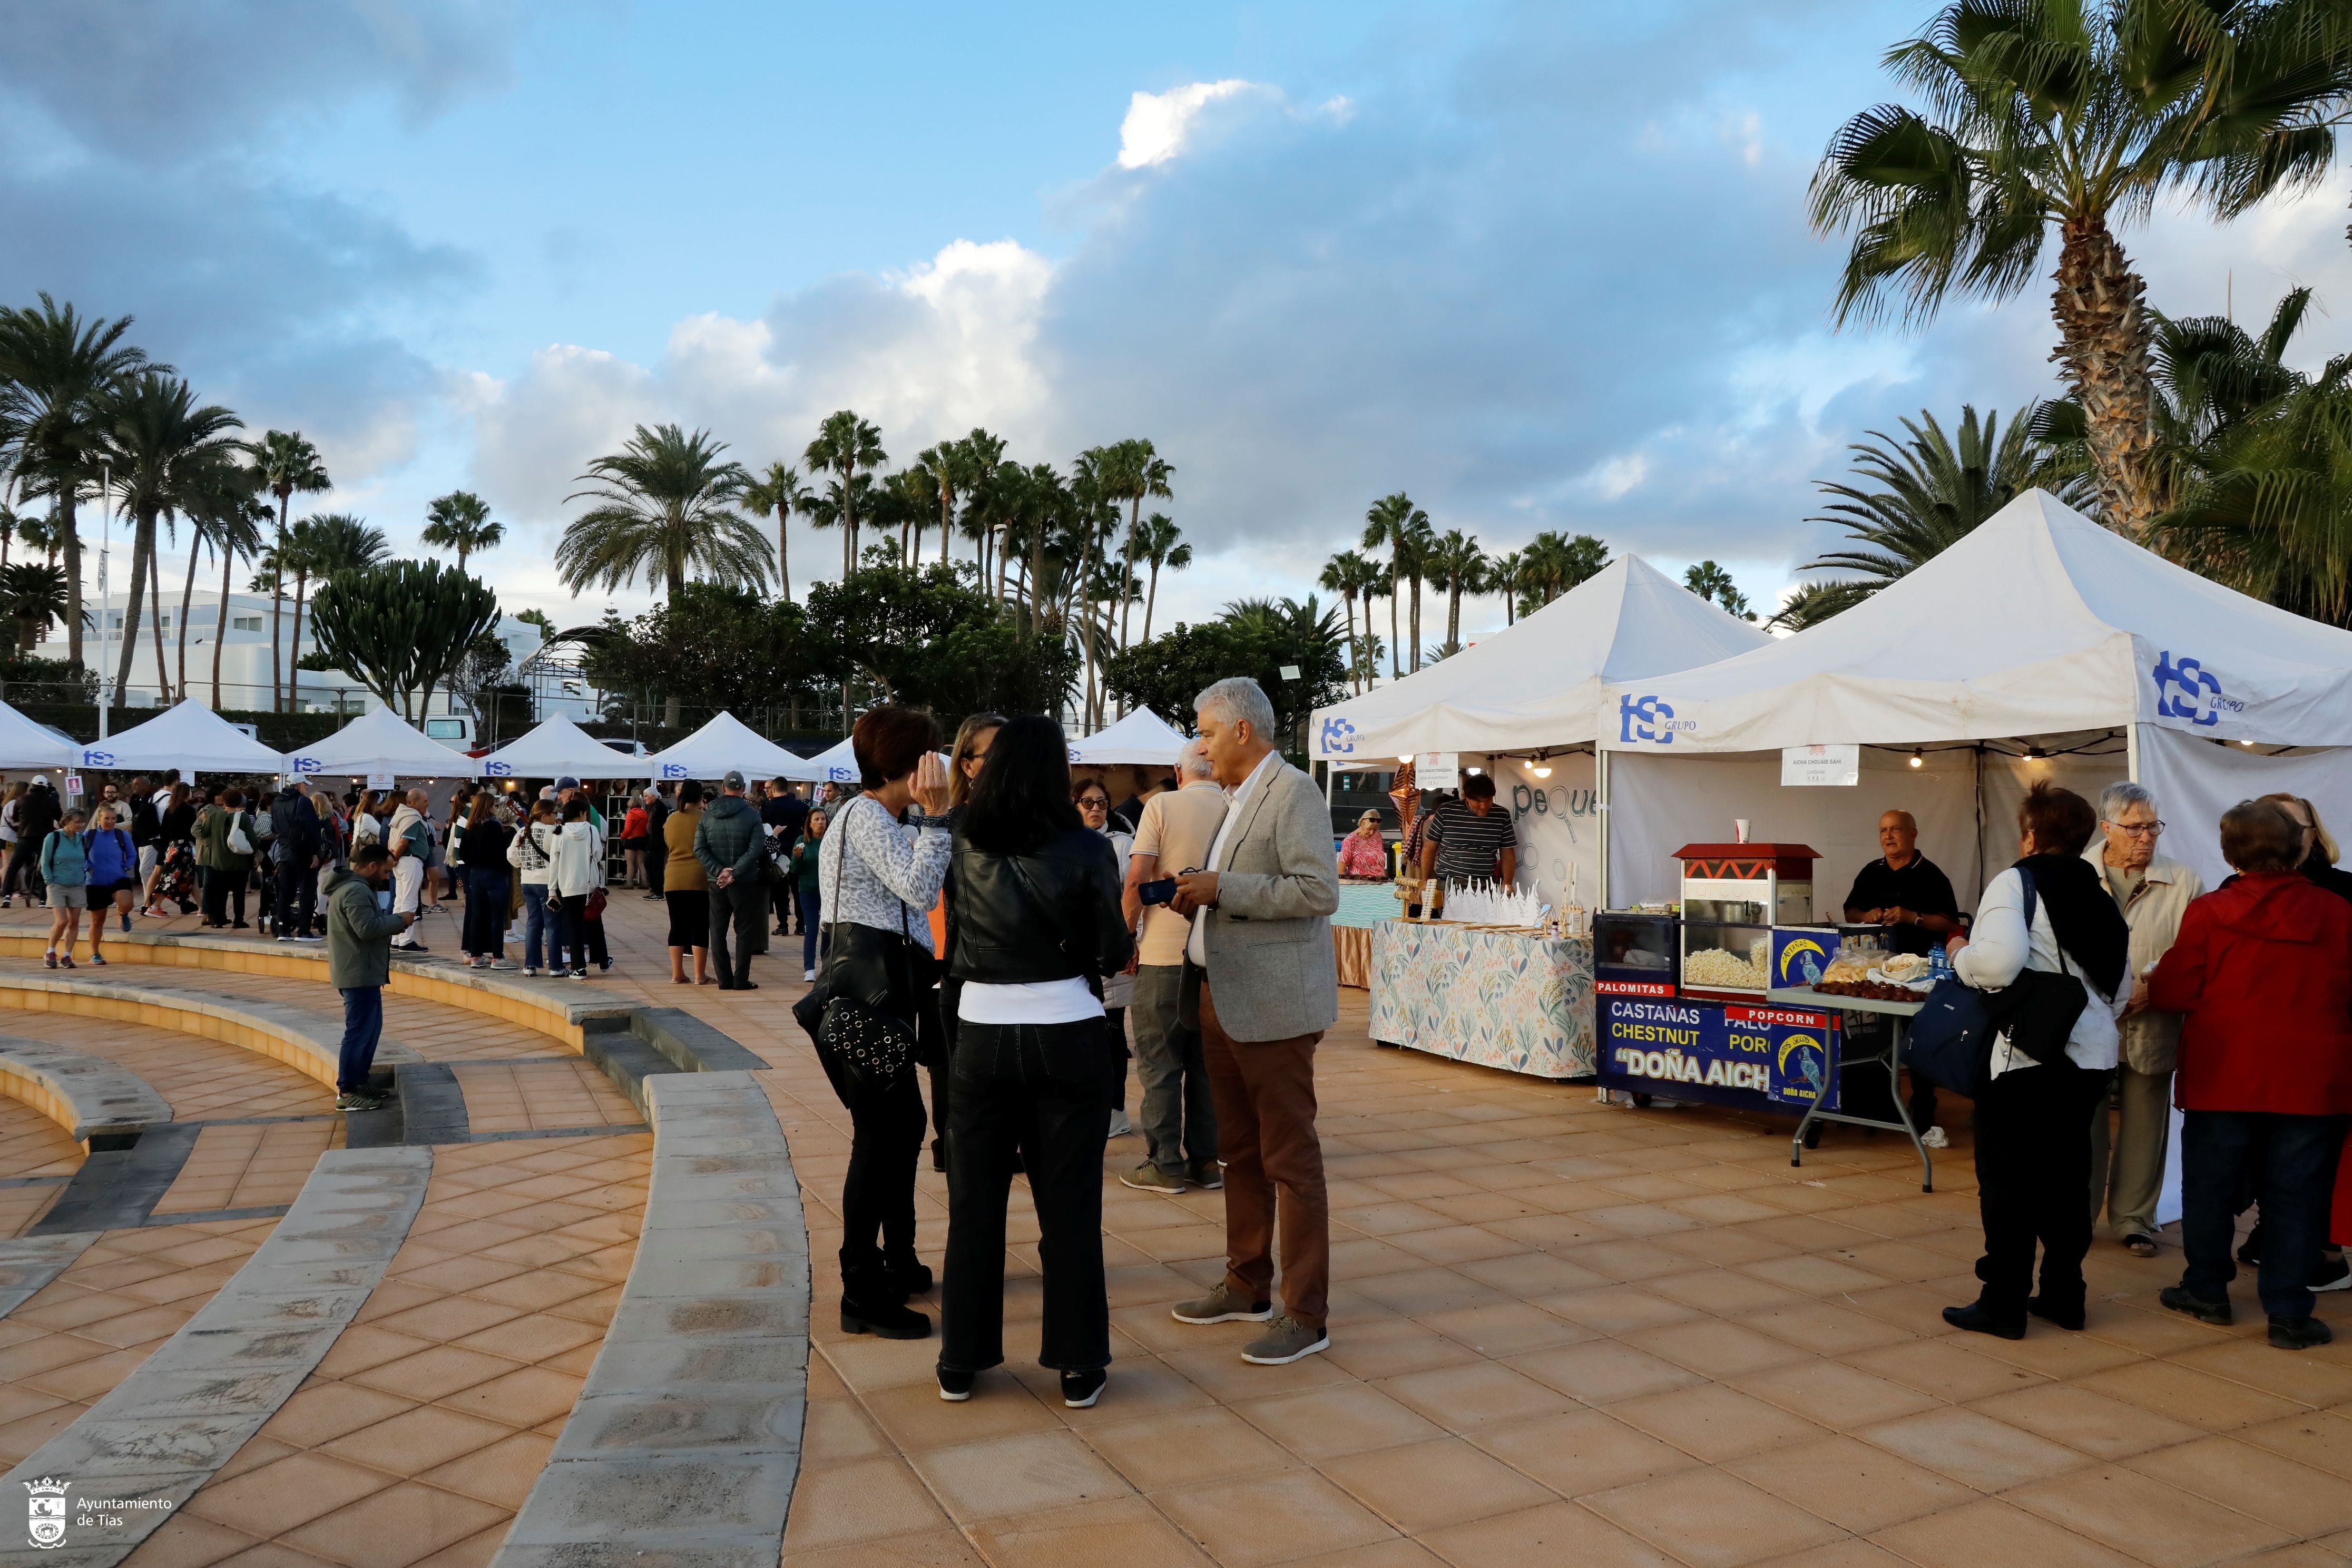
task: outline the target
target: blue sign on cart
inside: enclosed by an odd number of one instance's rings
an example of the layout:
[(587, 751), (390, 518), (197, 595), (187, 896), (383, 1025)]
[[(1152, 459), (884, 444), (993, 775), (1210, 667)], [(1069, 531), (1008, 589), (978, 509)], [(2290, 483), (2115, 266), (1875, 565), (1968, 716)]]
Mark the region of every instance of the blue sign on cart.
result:
[(1819, 1103), (1824, 1110), (1838, 1107), (1839, 1018), (1833, 1013), (1693, 1000), (1596, 996), (1601, 1033), (1598, 1074), (1602, 1086), (1675, 1099), (1801, 1112)]

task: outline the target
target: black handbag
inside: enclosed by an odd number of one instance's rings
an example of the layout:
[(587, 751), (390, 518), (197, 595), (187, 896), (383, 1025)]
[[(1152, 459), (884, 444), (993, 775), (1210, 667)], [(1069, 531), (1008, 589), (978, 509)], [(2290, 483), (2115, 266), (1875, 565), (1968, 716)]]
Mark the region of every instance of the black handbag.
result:
[[(824, 971), (814, 986), (793, 1008), (797, 1022), (809, 1033), (847, 1107), (852, 1095), (842, 1089), (845, 1082), (860, 1096), (888, 1089), (913, 1068), (917, 1057), (916, 988), (911, 937), (906, 931), (902, 901), (902, 932), (894, 933), (839, 919), (842, 866), (852, 847), (845, 841), (836, 870)], [(841, 831), (848, 817), (845, 811), (835, 830)]]
[[(2063, 945), (2057, 945), (2060, 973), (2022, 969), (2009, 985), (1997, 991), (1980, 991), (1954, 977), (1940, 981), (1926, 998), (1906, 1037), (1905, 1058), (1916, 1072), (1939, 1087), (1976, 1099), (1992, 1080), (1991, 1059), (1998, 1040), (2005, 1035), (2011, 1047), (2043, 1065), (2063, 1060), (2071, 1033), (2089, 1000), (2088, 989), (2068, 966)], [(2032, 872), (2021, 869), (2024, 900), (2023, 916), (2029, 936), (2039, 901)]]

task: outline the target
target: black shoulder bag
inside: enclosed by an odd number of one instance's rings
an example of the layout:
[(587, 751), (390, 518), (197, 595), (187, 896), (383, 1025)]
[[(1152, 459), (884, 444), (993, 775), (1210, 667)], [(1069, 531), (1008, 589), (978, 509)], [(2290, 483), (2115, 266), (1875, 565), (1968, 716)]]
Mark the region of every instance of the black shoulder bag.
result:
[[(905, 905), (901, 901), (902, 932), (893, 933), (840, 919), (841, 879), (854, 845), (845, 839), (836, 866), (825, 968), (817, 984), (793, 1007), (796, 1021), (811, 1035), (819, 1055), (834, 1071), (837, 1090), (845, 1080), (864, 1095), (886, 1089), (913, 1068), (918, 1041), (911, 1019), (916, 1012), (910, 933), (905, 929)], [(845, 811), (834, 831), (843, 831), (849, 817)]]
[[(1992, 1079), (1991, 1059), (1998, 1038), (2005, 1035), (2012, 1047), (2042, 1065), (2063, 1060), (2073, 1028), (2090, 1000), (2088, 988), (2068, 965), (2063, 943), (2056, 943), (2060, 973), (2022, 969), (2009, 985), (1998, 991), (1979, 991), (1955, 977), (1939, 982), (1927, 996), (1907, 1032), (1904, 1057), (1916, 1072), (1942, 1087), (1972, 1099), (1979, 1096)], [(2029, 946), (2039, 894), (2031, 872), (2021, 869), (2024, 919)]]

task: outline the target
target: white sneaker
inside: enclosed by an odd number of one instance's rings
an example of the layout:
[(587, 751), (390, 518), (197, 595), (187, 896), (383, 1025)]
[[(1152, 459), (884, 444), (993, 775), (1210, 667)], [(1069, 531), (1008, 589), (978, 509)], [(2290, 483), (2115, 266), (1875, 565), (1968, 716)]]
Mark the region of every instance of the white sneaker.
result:
[(1111, 1114), (1108, 1134), (1110, 1138), (1133, 1134), (1135, 1129), (1127, 1112), (1123, 1109), (1114, 1110)]
[(1923, 1146), (1930, 1149), (1942, 1150), (1949, 1147), (1949, 1140), (1944, 1129), (1939, 1124), (1928, 1128), (1919, 1137)]
[(813, 968), (803, 971), (803, 983), (814, 983), (816, 977), (816, 973)]

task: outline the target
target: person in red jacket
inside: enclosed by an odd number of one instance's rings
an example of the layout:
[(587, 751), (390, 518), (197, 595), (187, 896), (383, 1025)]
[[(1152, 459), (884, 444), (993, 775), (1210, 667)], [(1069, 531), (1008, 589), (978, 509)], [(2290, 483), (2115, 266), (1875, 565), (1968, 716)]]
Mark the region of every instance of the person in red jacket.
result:
[(2330, 1342), (2328, 1326), (2314, 1317), (2309, 1269), (2326, 1237), (2336, 1160), (2352, 1108), (2352, 906), (2299, 874), (2300, 828), (2278, 805), (2249, 800), (2222, 815), (2220, 847), (2239, 877), (2188, 906), (2176, 943), (2160, 961), (2149, 985), (2152, 1006), (2185, 1014), (2175, 1092), (2184, 1114), (2182, 1157), (2186, 1268), (2179, 1285), (2161, 1291), (2163, 1305), (2216, 1324), (2232, 1321), (2227, 1288), (2237, 1271), (2230, 1252), (2240, 1184), (2248, 1179), (2258, 1191), (2266, 1237), (2257, 1279), (2272, 1345), (2298, 1350)]

